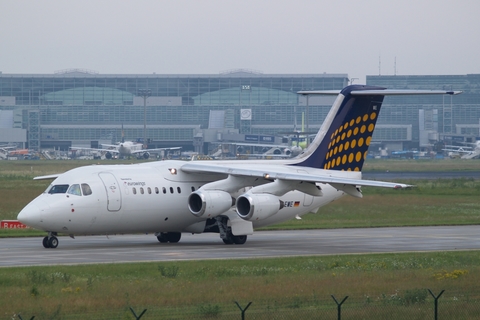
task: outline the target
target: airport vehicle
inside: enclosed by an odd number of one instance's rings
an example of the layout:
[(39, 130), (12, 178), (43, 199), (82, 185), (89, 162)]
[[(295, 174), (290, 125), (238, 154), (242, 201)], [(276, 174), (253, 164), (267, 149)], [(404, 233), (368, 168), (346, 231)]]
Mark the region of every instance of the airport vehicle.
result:
[(352, 85), (339, 91), (301, 91), (300, 94), (336, 94), (337, 98), (315, 138), (307, 149), (294, 159), (274, 160), (178, 161), (165, 161), (128, 165), (100, 165), (80, 167), (61, 174), (39, 177), (35, 179), (55, 179), (45, 192), (29, 203), (18, 215), (18, 220), (26, 225), (49, 232), (43, 240), (44, 248), (56, 248), (58, 244), (57, 233), (70, 235), (132, 233), (141, 232), (154, 233), (160, 242), (176, 243), (180, 240), (182, 232), (194, 233), (217, 232), (225, 244), (244, 244), (255, 228), (277, 223), (301, 216), (346, 195), (362, 198), (361, 186), (396, 188), (406, 188), (410, 185), (389, 182), (362, 180), (361, 168), (364, 162), (383, 100), (386, 95), (425, 94), (456, 94), (461, 92), (443, 91), (391, 90), (379, 87)]

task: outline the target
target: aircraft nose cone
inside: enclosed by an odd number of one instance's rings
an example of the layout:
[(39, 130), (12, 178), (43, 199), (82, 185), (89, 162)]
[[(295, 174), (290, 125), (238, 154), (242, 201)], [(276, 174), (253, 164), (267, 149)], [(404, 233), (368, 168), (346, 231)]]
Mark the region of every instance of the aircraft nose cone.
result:
[(45, 205), (42, 205), (43, 203), (44, 202), (38, 203), (38, 201), (33, 201), (21, 210), (17, 217), (17, 220), (26, 225), (32, 227), (38, 227), (42, 219), (42, 214), (45, 209)]

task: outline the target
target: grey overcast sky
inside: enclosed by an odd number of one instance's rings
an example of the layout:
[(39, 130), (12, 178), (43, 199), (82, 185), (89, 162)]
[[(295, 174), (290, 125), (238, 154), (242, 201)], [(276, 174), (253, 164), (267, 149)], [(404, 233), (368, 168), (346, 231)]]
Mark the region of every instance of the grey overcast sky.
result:
[(77, 68), (92, 70), (104, 74), (214, 74), (234, 69), (248, 69), (265, 73), (345, 73), (363, 83), (366, 75), (426, 75), (480, 73), (480, 1), (476, 0), (274, 0), (131, 0), (42, 0), (34, 1), (0, 0), (0, 71), (4, 73), (53, 73), (58, 70)]

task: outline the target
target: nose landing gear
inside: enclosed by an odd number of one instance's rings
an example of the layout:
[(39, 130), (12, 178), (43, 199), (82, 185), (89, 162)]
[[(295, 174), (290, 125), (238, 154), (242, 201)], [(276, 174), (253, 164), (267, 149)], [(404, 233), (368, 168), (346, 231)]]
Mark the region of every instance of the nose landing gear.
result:
[(57, 237), (55, 236), (57, 235), (56, 232), (50, 232), (49, 231), (48, 236), (44, 237), (42, 243), (45, 249), (46, 248), (57, 248), (59, 242)]

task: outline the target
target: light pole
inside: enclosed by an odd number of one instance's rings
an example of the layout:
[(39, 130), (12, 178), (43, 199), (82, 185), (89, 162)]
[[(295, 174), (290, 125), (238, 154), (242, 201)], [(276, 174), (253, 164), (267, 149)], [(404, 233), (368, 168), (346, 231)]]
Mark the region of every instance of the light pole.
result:
[(144, 100), (144, 125), (143, 144), (143, 148), (146, 149), (147, 149), (146, 127), (146, 102), (147, 98), (151, 95), (151, 90), (149, 89), (139, 89), (138, 92), (139, 92), (139, 96), (142, 96)]
[(309, 94), (307, 94), (306, 97), (306, 115), (305, 119), (306, 127), (305, 129), (306, 133), (306, 148), (308, 148), (310, 142), (309, 139)]

